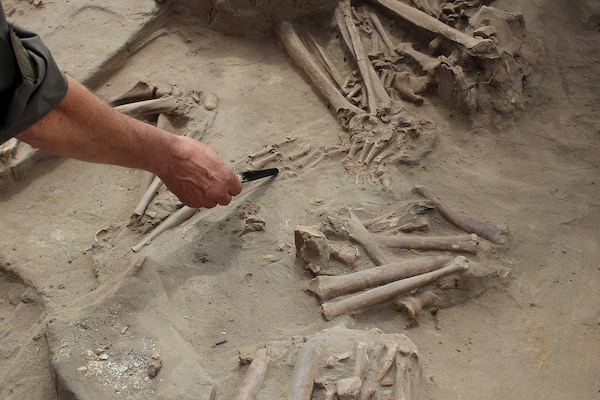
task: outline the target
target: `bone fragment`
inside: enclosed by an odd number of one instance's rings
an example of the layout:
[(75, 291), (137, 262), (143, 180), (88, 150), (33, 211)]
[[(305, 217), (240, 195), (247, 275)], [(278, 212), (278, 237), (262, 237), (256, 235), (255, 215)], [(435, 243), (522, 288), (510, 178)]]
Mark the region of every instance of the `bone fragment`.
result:
[(171, 95), (173, 92), (173, 86), (168, 83), (164, 82), (160, 82), (154, 87), (153, 92), (153, 96), (156, 98), (160, 98), (164, 96)]
[(356, 399), (360, 392), (362, 387), (362, 382), (359, 377), (354, 376), (350, 378), (340, 379), (337, 383), (337, 394), (339, 399), (345, 400)]
[(349, 231), (349, 237), (358, 243), (365, 251), (370, 259), (378, 266), (390, 263), (387, 258), (383, 253), (371, 235), (362, 224), (358, 218), (350, 210)]
[(431, 307), (437, 301), (437, 297), (433, 291), (426, 291), (419, 295), (409, 297), (399, 302), (398, 308), (406, 314), (407, 319), (413, 320), (420, 315), (421, 311), (425, 308)]
[(154, 177), (153, 181), (146, 191), (144, 195), (138, 204), (133, 213), (132, 218), (133, 218), (139, 221), (144, 214), (149, 204), (157, 193), (163, 183), (159, 177)]
[(217, 108), (218, 101), (218, 97), (215, 93), (211, 92), (207, 92), (204, 97), (204, 105), (205, 109), (211, 111)]
[(314, 62), (299, 38), (290, 22), (286, 21), (280, 21), (275, 25), (274, 30), (281, 45), (290, 57), (307, 76), (315, 86), (317, 90), (330, 104), (338, 116), (345, 114), (344, 118), (351, 118), (352, 115), (363, 112), (361, 109), (349, 103), (323, 73)]
[(308, 285), (307, 289), (319, 297), (321, 302), (346, 294), (355, 292), (407, 278), (430, 272), (438, 269), (452, 260), (451, 256), (434, 256), (392, 263), (376, 267), (353, 273), (336, 276), (319, 276), (311, 280)]
[(348, 158), (352, 159), (363, 147), (365, 143), (363, 138), (359, 137), (353, 142), (348, 155)]
[(256, 358), (252, 361), (244, 378), (240, 391), (235, 399), (238, 400), (251, 400), (255, 399), (256, 394), (262, 383), (266, 374), (267, 368), (271, 360), (267, 353), (267, 349), (264, 348), (257, 351)]
[(351, 297), (336, 302), (322, 303), (322, 311), (326, 320), (330, 320), (344, 313), (365, 308), (386, 302), (398, 296), (432, 283), (441, 277), (445, 276), (452, 273), (464, 271), (468, 268), (468, 263), (465, 257), (460, 256), (455, 258), (454, 262), (447, 266), (435, 271), (389, 283), (385, 285)]
[(405, 360), (400, 357), (396, 357), (396, 381), (394, 387), (394, 391), (393, 400), (411, 400), (411, 391), (410, 382), (408, 374), (408, 371)]
[(358, 163), (360, 164), (364, 164), (366, 158), (370, 150), (374, 143), (373, 139), (371, 138), (367, 138), (359, 156)]
[(251, 164), (255, 169), (262, 169), (268, 164), (272, 162), (277, 162), (281, 160), (282, 156), (281, 152), (277, 152), (267, 157), (261, 159)]
[(115, 107), (115, 110), (132, 117), (139, 117), (159, 114), (162, 113), (168, 113), (174, 111), (177, 107), (177, 101), (175, 97), (171, 96), (167, 96), (162, 98), (142, 101), (122, 105)]
[(306, 155), (310, 152), (311, 146), (310, 144), (305, 144), (307, 145), (303, 146), (301, 150), (287, 157), (291, 160), (294, 161)]
[(415, 93), (415, 89), (411, 78), (413, 78), (411, 73), (404, 71), (395, 73), (392, 83), (392, 87), (397, 90), (400, 95), (403, 99), (414, 103), (419, 104), (423, 103), (423, 98)]
[(170, 216), (163, 222), (151, 232), (139, 243), (132, 247), (132, 251), (136, 252), (141, 251), (142, 247), (148, 244), (155, 238), (163, 232), (167, 230), (171, 229), (179, 225), (191, 217), (198, 209), (196, 208), (192, 208), (185, 206), (179, 210), (175, 213)]
[(368, 373), (371, 367), (371, 363), (369, 360), (367, 352), (368, 346), (366, 342), (360, 342), (357, 347), (357, 353), (356, 360), (353, 373), (354, 376), (359, 378), (361, 383), (365, 380)]
[(337, 250), (332, 247), (331, 246), (330, 253), (333, 258), (350, 267), (354, 267), (354, 263), (358, 255), (357, 250), (351, 246), (345, 245), (339, 250)]
[(0, 158), (5, 164), (10, 165), (12, 160), (13, 160), (17, 153), (17, 149), (20, 143), (20, 141), (14, 137), (13, 137), (1, 145), (0, 150)]
[(312, 46), (316, 53), (321, 59), (325, 67), (333, 79), (337, 84), (342, 91), (345, 92), (344, 83), (344, 79), (339, 71), (335, 65), (327, 55), (324, 50), (312, 35), (307, 31), (308, 42)]
[(392, 149), (387, 149), (385, 150), (375, 157), (374, 162), (378, 164), (386, 158), (396, 153), (396, 151)]
[(138, 81), (134, 87), (128, 91), (120, 95), (114, 97), (108, 100), (108, 104), (114, 107), (119, 106), (125, 104), (137, 102), (145, 100), (150, 100), (153, 96), (153, 90), (146, 82), (142, 81)]
[(387, 143), (387, 140), (379, 140), (374, 143), (365, 159), (364, 158), (363, 164), (368, 166), (373, 159), (379, 152), (383, 146)]
[(402, 248), (402, 249), (452, 251), (459, 252), (477, 253), (477, 235), (473, 234), (469, 235), (461, 235), (434, 237), (395, 236), (379, 235), (372, 235), (377, 243), (389, 247)]
[(376, 381), (379, 382), (387, 375), (396, 358), (398, 350), (398, 343), (395, 342), (386, 344), (386, 351), (382, 355), (379, 365), (378, 375), (377, 373)]
[(314, 379), (318, 365), (319, 354), (310, 342), (305, 342), (303, 346), (298, 353), (290, 385), (289, 393), (287, 399), (290, 400), (310, 400), (311, 398), (314, 384)]
[(424, 197), (430, 200), (442, 217), (455, 226), (467, 232), (476, 234), (496, 244), (501, 244), (505, 242), (505, 235), (509, 232), (506, 226), (497, 224), (490, 222), (483, 222), (464, 215), (452, 209), (444, 204), (425, 186), (418, 186), (414, 189)]
[(372, 0), (374, 3), (384, 7), (391, 11), (403, 19), (434, 34), (441, 36), (450, 41), (462, 46), (470, 53), (476, 56), (481, 56), (489, 58), (494, 58), (498, 57), (498, 51), (492, 40), (486, 39), (477, 39), (449, 26), (425, 13), (409, 5), (403, 3), (397, 0)]
[(359, 68), (364, 84), (366, 91), (368, 112), (375, 115), (377, 111), (377, 106), (376, 97), (371, 79), (371, 75), (369, 71), (372, 67), (366, 56), (364, 47), (352, 18), (350, 2), (346, 0), (342, 0), (339, 4), (335, 11), (336, 17), (340, 30), (344, 29), (343, 25), (347, 31), (350, 41), (349, 49), (354, 56)]
[(410, 43), (400, 43), (396, 49), (395, 49), (398, 54), (407, 56), (414, 60), (419, 66), (423, 72), (433, 73), (441, 64), (441, 58), (435, 58), (420, 52), (414, 49)]

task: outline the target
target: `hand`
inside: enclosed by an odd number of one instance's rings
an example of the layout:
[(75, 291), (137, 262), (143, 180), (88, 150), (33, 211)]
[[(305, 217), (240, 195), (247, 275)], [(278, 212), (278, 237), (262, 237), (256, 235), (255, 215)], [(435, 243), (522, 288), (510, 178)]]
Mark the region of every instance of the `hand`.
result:
[(167, 172), (158, 175), (169, 189), (185, 204), (193, 208), (212, 208), (218, 204), (225, 205), (229, 204), (234, 196), (238, 195), (242, 190), (242, 184), (236, 175), (222, 160), (215, 149), (211, 146), (183, 136), (174, 136), (175, 145), (171, 147), (173, 153), (167, 158), (170, 167), (164, 166)]

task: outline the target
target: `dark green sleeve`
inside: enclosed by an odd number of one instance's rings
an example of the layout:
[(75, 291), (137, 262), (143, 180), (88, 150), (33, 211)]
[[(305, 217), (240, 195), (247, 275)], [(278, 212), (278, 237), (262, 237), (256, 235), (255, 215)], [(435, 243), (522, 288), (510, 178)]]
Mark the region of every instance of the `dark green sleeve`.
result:
[(38, 35), (21, 27), (7, 23), (1, 3), (0, 6), (0, 142), (4, 142), (35, 124), (56, 107), (66, 94), (68, 86), (66, 77), (59, 69), (46, 46), (42, 42)]

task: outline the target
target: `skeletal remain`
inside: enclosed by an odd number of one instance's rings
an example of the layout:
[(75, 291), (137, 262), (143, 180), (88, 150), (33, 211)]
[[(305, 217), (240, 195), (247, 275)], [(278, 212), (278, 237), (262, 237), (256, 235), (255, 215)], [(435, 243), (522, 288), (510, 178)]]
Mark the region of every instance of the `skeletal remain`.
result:
[(371, 363), (369, 360), (367, 352), (368, 346), (366, 342), (360, 342), (357, 347), (357, 353), (356, 360), (353, 373), (354, 376), (359, 378), (361, 383), (365, 380), (368, 373), (371, 367)]
[(301, 150), (288, 156), (288, 158), (292, 161), (294, 161), (302, 157), (307, 155), (310, 152), (311, 146), (310, 144), (305, 144), (307, 145), (303, 146)]
[(11, 161), (16, 156), (18, 145), (19, 147), (20, 141), (13, 137), (1, 145), (0, 150), (0, 158), (5, 164), (10, 165)]
[(358, 163), (360, 164), (364, 164), (365, 158), (366, 160), (367, 155), (374, 143), (374, 140), (371, 138), (367, 138), (359, 156)]
[(380, 163), (386, 158), (392, 155), (396, 154), (396, 151), (392, 149), (387, 149), (383, 151), (373, 160), (373, 161), (378, 164)]
[(304, 344), (298, 353), (290, 385), (289, 393), (287, 399), (290, 400), (310, 400), (311, 398), (314, 384), (314, 379), (318, 365), (319, 354), (310, 342), (305, 342)]
[(351, 52), (354, 56), (359, 68), (364, 84), (366, 92), (368, 109), (371, 114), (375, 114), (377, 110), (376, 96), (374, 90), (369, 70), (372, 67), (366, 56), (364, 48), (352, 17), (350, 3), (348, 0), (342, 0), (339, 4), (335, 12), (339, 30), (347, 30), (351, 45), (348, 46)]
[(379, 382), (387, 375), (396, 358), (398, 350), (398, 342), (386, 343), (386, 351), (382, 355), (381, 359), (379, 363), (379, 369), (377, 374), (376, 381)]
[(327, 267), (329, 264), (330, 256), (346, 265), (353, 267), (356, 256), (356, 250), (349, 246), (344, 246), (338, 251), (331, 245), (324, 234), (318, 230), (316, 226), (297, 226), (295, 229), (295, 243), (297, 256), (310, 264), (315, 264), (320, 267)]
[(108, 100), (108, 104), (114, 107), (130, 103), (137, 102), (145, 100), (149, 100), (153, 98), (153, 90), (146, 82), (142, 81), (138, 81), (134, 87), (128, 91), (120, 95), (114, 97)]
[(358, 397), (357, 396), (357, 400), (370, 400), (375, 392), (375, 389), (370, 387), (369, 388), (365, 388), (364, 385)]
[(315, 86), (319, 93), (328, 101), (338, 117), (349, 120), (354, 115), (363, 111), (361, 109), (349, 103), (344, 97), (321, 71), (311, 58), (308, 52), (302, 43), (290, 22), (281, 20), (275, 25), (274, 30), (281, 45), (288, 54), (299, 67), (308, 77)]
[(366, 289), (437, 270), (452, 260), (451, 256), (436, 256), (391, 263), (371, 268), (362, 271), (336, 276), (319, 276), (311, 280), (308, 285), (307, 289), (317, 295), (321, 302), (346, 294), (360, 291)]
[(216, 94), (212, 92), (209, 92), (204, 95), (204, 105), (205, 109), (211, 111), (217, 108), (218, 98)]
[(411, 394), (410, 381), (408, 376), (408, 372), (405, 360), (399, 357), (396, 357), (396, 381), (394, 387), (394, 391), (393, 400), (411, 400)]
[(327, 55), (324, 50), (310, 33), (311, 32), (306, 32), (308, 38), (308, 42), (322, 61), (325, 67), (333, 79), (337, 84), (342, 91), (345, 91), (344, 84), (344, 79), (339, 71), (335, 65)]
[(372, 235), (376, 242), (385, 246), (405, 249), (424, 250), (437, 250), (442, 251), (446, 250), (458, 252), (468, 252), (473, 254), (477, 254), (477, 235), (473, 234), (469, 235), (461, 235), (437, 237), (422, 237), (400, 236)]
[(160, 98), (164, 96), (171, 95), (173, 92), (173, 86), (165, 82), (160, 82), (154, 87), (153, 92), (153, 96), (156, 98)]
[(441, 12), (441, 4), (440, 4), (442, 0), (433, 0), (435, 1), (427, 0), (412, 0), (416, 7), (426, 13), (437, 19), (439, 19)]
[(464, 47), (470, 53), (478, 57), (493, 58), (498, 57), (498, 51), (493, 41), (486, 39), (477, 39), (449, 26), (425, 13), (413, 7), (396, 0), (373, 0), (374, 3), (386, 8), (394, 13), (401, 18), (409, 22), (434, 34), (441, 36), (445, 39)]
[(387, 258), (383, 253), (371, 235), (362, 224), (360, 220), (350, 210), (350, 215), (351, 217), (349, 221), (348, 232), (349, 237), (358, 243), (365, 251), (370, 259), (377, 265), (390, 264)]
[(401, 97), (406, 100), (419, 104), (423, 103), (423, 98), (418, 95), (426, 92), (432, 83), (431, 79), (429, 75), (417, 77), (406, 71), (395, 73), (392, 82), (392, 87), (397, 90)]
[(396, 297), (415, 289), (425, 286), (434, 282), (441, 277), (445, 276), (452, 273), (464, 271), (468, 268), (468, 263), (465, 257), (460, 256), (455, 258), (454, 262), (438, 270), (393, 282), (354, 296), (335, 302), (324, 303), (321, 305), (323, 314), (326, 320), (330, 320), (347, 312), (365, 308), (383, 303), (391, 300)]
[(360, 137), (356, 138), (358, 139), (355, 139), (350, 149), (348, 156), (348, 158), (352, 158), (364, 147), (365, 143), (364, 139)]
[(267, 157), (261, 159), (251, 164), (255, 169), (262, 169), (267, 165), (270, 163), (280, 161), (282, 157), (282, 153), (278, 152), (275, 153)]
[(441, 61), (439, 58), (435, 58), (420, 52), (414, 49), (410, 43), (400, 43), (395, 50), (398, 54), (406, 56), (413, 60), (420, 68), (422, 72), (433, 73), (440, 65)]
[(418, 186), (414, 189), (424, 197), (430, 200), (442, 217), (455, 226), (467, 232), (476, 234), (496, 244), (501, 244), (505, 242), (505, 236), (508, 232), (508, 228), (504, 225), (500, 225), (490, 222), (483, 222), (464, 215), (452, 209), (444, 204), (425, 186)]
[[(138, 243), (131, 248), (135, 252), (140, 251), (145, 245), (150, 244), (151, 241), (163, 232), (173, 228), (181, 224), (194, 215), (198, 208), (191, 208), (187, 206), (183, 206), (182, 208), (170, 216)], [(242, 193), (235, 198), (232, 202), (240, 201), (249, 194), (261, 187), (277, 180), (285, 179), (291, 176), (288, 170), (280, 173), (275, 177), (273, 177), (264, 180), (244, 189)], [(214, 211), (218, 206), (213, 209)]]
[(389, 53), (387, 54), (393, 54), (394, 50), (394, 46), (389, 36), (385, 30), (380, 20), (377, 15), (370, 9), (368, 9), (368, 15), (372, 22), (375, 28), (381, 37), (387, 48)]
[(163, 183), (163, 181), (158, 177), (154, 177), (153, 180), (135, 209), (134, 210), (132, 216), (131, 215), (132, 220), (139, 221), (143, 216), (148, 206), (154, 197), (158, 192)]
[(255, 399), (256, 394), (262, 383), (266, 374), (267, 368), (271, 360), (267, 353), (267, 349), (264, 348), (257, 351), (256, 357), (250, 365), (242, 383), (241, 389), (235, 399), (238, 400), (251, 400)]
[(353, 376), (355, 377), (340, 379), (337, 383), (337, 394), (340, 399), (348, 400), (351, 399), (356, 399), (360, 392), (362, 387), (362, 382), (359, 377)]
[(430, 291), (426, 291), (416, 296), (412, 296), (398, 302), (398, 309), (406, 314), (406, 316), (409, 320), (413, 320), (418, 317), (423, 309), (434, 305), (437, 300), (437, 297), (434, 292)]
[(162, 97), (163, 98), (141, 101), (122, 105), (115, 107), (115, 110), (132, 117), (140, 117), (159, 114), (162, 113), (168, 113), (174, 111), (177, 107), (177, 101), (175, 97), (172, 96)]

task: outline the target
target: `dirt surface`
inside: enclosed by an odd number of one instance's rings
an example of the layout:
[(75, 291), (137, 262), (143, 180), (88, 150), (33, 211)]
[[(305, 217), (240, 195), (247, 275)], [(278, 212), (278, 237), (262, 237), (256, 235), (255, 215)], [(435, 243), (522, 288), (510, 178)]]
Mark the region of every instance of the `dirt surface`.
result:
[[(272, 36), (249, 38), (222, 35), (189, 9), (179, 8), (165, 17), (163, 3), (127, 1), (108, 6), (74, 0), (37, 6), (21, 1), (2, 2), (9, 19), (40, 32), (63, 67), (105, 99), (124, 92), (141, 79), (154, 83), (165, 81), (180, 88), (185, 97), (191, 90), (217, 93), (219, 100), (213, 125), (197, 138), (216, 147), (224, 160), (239, 171), (251, 154), (293, 135), (297, 139), (280, 147), (284, 157), (274, 166), (290, 168), (294, 175), (268, 183), (226, 207), (200, 211), (183, 225), (164, 233), (136, 254), (130, 250), (144, 235), (126, 226), (139, 198), (141, 171), (48, 157), (14, 182), (6, 178), (1, 187), (3, 238), (0, 242), (0, 393), (2, 399), (52, 399), (69, 394), (56, 389), (56, 373), (60, 384), (81, 398), (234, 398), (247, 370), (239, 360), (274, 341), (301, 341), (336, 326), (406, 335), (418, 349), (421, 374), (419, 399), (527, 399), (600, 398), (597, 376), (600, 320), (599, 207), (598, 191), (600, 99), (598, 81), (600, 58), (599, 11), (592, 1), (574, 5), (566, 0), (496, 1), (494, 7), (523, 14), (528, 32), (539, 41), (541, 56), (522, 89), (523, 109), (503, 114), (488, 106), (471, 115), (449, 108), (436, 91), (427, 94), (421, 107), (406, 102), (407, 113), (436, 127), (431, 153), (413, 165), (395, 164), (388, 169), (391, 185), (357, 177), (344, 167), (346, 154), (333, 154), (312, 168), (300, 168), (287, 157), (304, 146), (351, 146), (348, 133)], [(467, 254), (472, 274), (440, 282), (437, 288), (465, 288), (466, 294), (433, 315), (425, 311), (412, 324), (390, 302), (325, 321), (317, 299), (303, 290), (313, 276), (296, 257), (293, 228), (323, 222), (328, 217), (347, 218), (347, 208), (362, 208), (372, 217), (403, 211), (423, 198), (411, 190), (418, 185), (427, 185), (444, 203), (469, 216), (506, 225), (510, 231), (507, 243), (497, 246), (481, 238), (477, 255)], [(290, 366), (268, 370), (259, 399), (286, 398)], [(313, 29), (334, 55), (340, 45), (329, 16), (296, 22), (294, 26)], [(435, 236), (463, 233), (429, 210), (430, 231), (413, 235)], [(164, 216), (179, 206), (164, 188), (148, 211)], [(441, 253), (381, 247), (392, 262)], [(145, 370), (158, 351), (163, 365), (154, 379)], [(355, 268), (362, 271), (374, 265), (361, 249)], [(334, 246), (353, 243), (337, 235)], [(193, 121), (175, 120), (180, 131)]]

